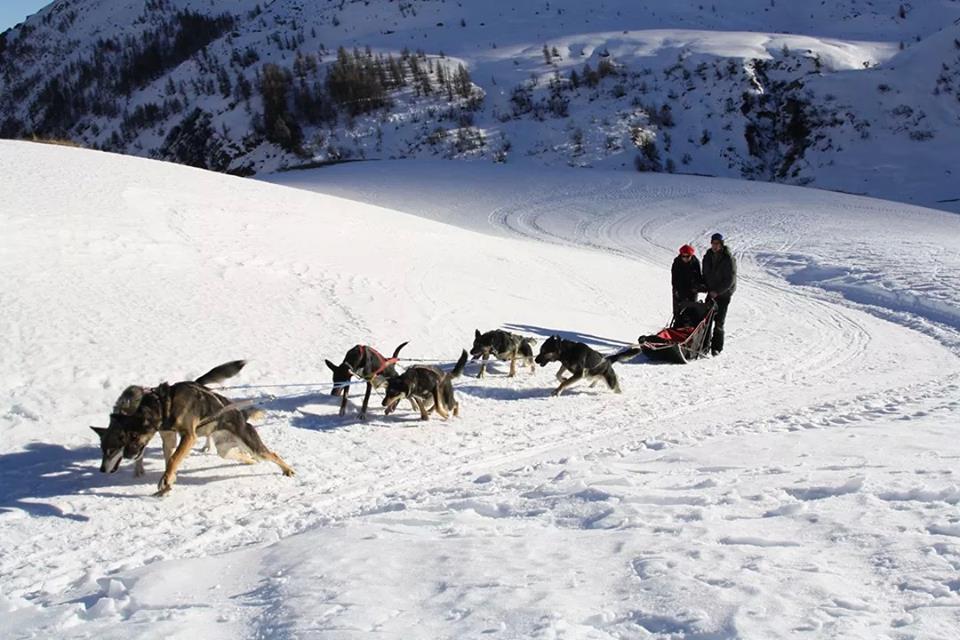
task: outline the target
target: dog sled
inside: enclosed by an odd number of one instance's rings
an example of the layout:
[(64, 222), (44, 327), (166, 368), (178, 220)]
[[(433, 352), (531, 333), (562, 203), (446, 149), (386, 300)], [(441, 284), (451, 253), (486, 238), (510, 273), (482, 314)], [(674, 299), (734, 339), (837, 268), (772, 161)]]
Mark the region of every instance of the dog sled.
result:
[(687, 306), (670, 325), (656, 334), (640, 337), (639, 342), (643, 354), (655, 361), (679, 364), (684, 364), (709, 354), (710, 346), (710, 337), (715, 309), (715, 305), (711, 303), (695, 302)]

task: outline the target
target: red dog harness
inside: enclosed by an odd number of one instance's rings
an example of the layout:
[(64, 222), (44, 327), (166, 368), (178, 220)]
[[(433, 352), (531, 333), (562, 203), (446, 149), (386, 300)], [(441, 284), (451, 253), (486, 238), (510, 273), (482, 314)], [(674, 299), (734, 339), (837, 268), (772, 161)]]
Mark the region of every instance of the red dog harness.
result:
[(368, 351), (372, 354), (379, 364), (377, 369), (371, 373), (371, 377), (374, 377), (380, 374), (388, 367), (393, 364), (395, 364), (400, 360), (397, 358), (386, 358), (374, 348), (363, 345), (357, 345), (363, 358), (365, 358)]

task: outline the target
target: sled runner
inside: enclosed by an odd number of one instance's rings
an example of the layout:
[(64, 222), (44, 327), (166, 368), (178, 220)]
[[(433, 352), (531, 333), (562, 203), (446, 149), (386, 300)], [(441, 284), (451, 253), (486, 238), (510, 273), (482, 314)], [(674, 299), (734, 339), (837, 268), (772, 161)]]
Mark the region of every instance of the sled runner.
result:
[[(641, 336), (639, 341), (642, 352), (651, 360), (681, 364), (697, 359), (708, 354), (715, 305), (697, 302), (692, 304), (690, 310), (694, 314), (699, 306), (702, 310), (699, 321), (691, 326), (679, 326), (687, 323), (676, 320), (668, 327), (653, 335)], [(680, 314), (680, 319), (684, 318), (684, 314)]]

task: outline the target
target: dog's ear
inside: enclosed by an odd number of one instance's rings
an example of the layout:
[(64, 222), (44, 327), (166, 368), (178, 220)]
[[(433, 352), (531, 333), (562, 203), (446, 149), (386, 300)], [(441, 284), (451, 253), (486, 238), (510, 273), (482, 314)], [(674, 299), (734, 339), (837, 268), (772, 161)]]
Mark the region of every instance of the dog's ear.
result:
[(105, 428), (90, 426), (91, 429), (102, 439), (106, 434), (108, 430)]
[(475, 330), (475, 339), (479, 339), (481, 336), (482, 335), (480, 331), (479, 330)]
[(338, 372), (339, 368), (338, 366), (333, 363), (328, 359), (326, 359), (325, 362), (328, 367), (329, 368), (334, 372)]

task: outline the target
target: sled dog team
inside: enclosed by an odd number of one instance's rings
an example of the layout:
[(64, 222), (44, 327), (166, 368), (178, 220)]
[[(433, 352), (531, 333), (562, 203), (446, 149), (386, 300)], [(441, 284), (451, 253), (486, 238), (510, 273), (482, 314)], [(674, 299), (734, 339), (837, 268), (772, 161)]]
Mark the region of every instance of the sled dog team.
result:
[[(161, 384), (155, 387), (129, 386), (115, 402), (107, 428), (90, 427), (99, 435), (102, 455), (101, 472), (112, 473), (117, 471), (123, 459), (133, 459), (135, 477), (144, 474), (143, 457), (146, 446), (159, 431), (166, 468), (158, 485), (157, 496), (168, 493), (175, 483), (179, 466), (201, 436), (207, 438), (205, 450), (215, 447), (219, 456), (251, 464), (264, 460), (275, 463), (287, 477), (295, 472), (282, 458), (266, 447), (250, 421), (262, 412), (244, 402), (234, 402), (210, 389), (209, 385), (219, 383), (239, 373), (247, 361), (237, 360), (218, 366), (195, 380)], [(579, 380), (589, 380), (593, 386), (602, 380), (612, 391), (621, 392), (612, 364), (640, 353), (637, 347), (604, 357), (586, 344), (552, 336), (545, 341), (536, 357), (532, 354), (536, 339), (497, 330), (482, 333), (477, 330), (471, 352), (463, 350), (454, 368), (448, 372), (434, 366), (416, 364), (400, 372), (396, 366), (400, 352), (407, 343), (400, 344), (389, 359), (368, 345), (353, 346), (338, 366), (327, 359), (326, 364), (333, 372), (333, 395), (341, 397), (340, 416), (346, 413), (349, 384), (354, 376), (365, 382), (365, 392), (359, 416), (366, 420), (371, 390), (386, 387), (382, 403), (386, 415), (392, 414), (405, 399), (424, 421), (434, 412), (444, 418), (460, 415), (452, 381), (462, 374), (469, 356), (481, 361), (478, 377), (484, 378), (489, 358), (510, 362), (509, 378), (516, 375), (518, 361), (532, 369), (558, 361), (561, 365), (556, 375), (561, 384), (551, 393), (557, 395)]]
[[(144, 448), (159, 431), (166, 467), (158, 486), (157, 496), (169, 492), (176, 481), (177, 470), (200, 436), (207, 437), (206, 451), (213, 445), (220, 456), (251, 464), (266, 460), (278, 465), (286, 477), (295, 473), (278, 455), (266, 447), (249, 421), (261, 413), (249, 403), (231, 401), (208, 387), (236, 375), (247, 363), (241, 359), (220, 365), (195, 380), (161, 384), (151, 388), (134, 385), (127, 388), (114, 405), (108, 428), (90, 427), (99, 435), (102, 454), (101, 472), (116, 473), (123, 458), (134, 460), (134, 475), (142, 476)], [(469, 355), (464, 349), (454, 367), (449, 373), (435, 366), (416, 364), (399, 373), (396, 366), (405, 341), (387, 358), (371, 346), (357, 345), (348, 350), (339, 366), (326, 359), (326, 364), (333, 373), (333, 395), (341, 397), (339, 415), (346, 414), (350, 381), (355, 376), (366, 384), (359, 417), (366, 420), (371, 391), (386, 385), (382, 405), (389, 416), (404, 399), (425, 421), (433, 411), (445, 419), (460, 412), (452, 381), (462, 374)], [(553, 335), (544, 342), (535, 358), (532, 351), (536, 340), (499, 329), (482, 333), (477, 329), (469, 356), (481, 360), (478, 378), (484, 378), (489, 358), (510, 362), (509, 377), (516, 375), (518, 361), (535, 371), (535, 365), (561, 364), (556, 376), (560, 383), (551, 394), (556, 396), (575, 383), (585, 379), (593, 386), (602, 381), (617, 394), (621, 390), (612, 364), (639, 355), (641, 348), (630, 348), (605, 357), (587, 345)], [(672, 268), (674, 323), (687, 305), (702, 292), (716, 305), (710, 349), (715, 356), (723, 349), (724, 318), (736, 284), (736, 261), (718, 232), (711, 237), (711, 248), (704, 257), (702, 272), (691, 245), (682, 246)]]

